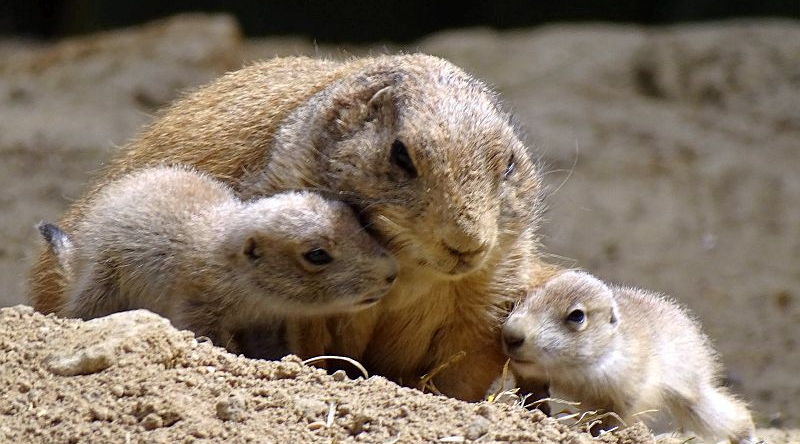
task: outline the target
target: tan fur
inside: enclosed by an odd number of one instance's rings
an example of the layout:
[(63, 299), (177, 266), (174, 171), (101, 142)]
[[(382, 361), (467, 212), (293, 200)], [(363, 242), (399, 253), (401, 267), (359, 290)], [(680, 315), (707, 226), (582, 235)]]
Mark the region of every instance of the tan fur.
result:
[[(441, 392), (464, 399), (479, 400), (505, 362), (498, 347), (500, 322), (529, 285), (544, 282), (554, 270), (538, 260), (535, 234), (542, 205), (540, 175), (533, 160), (491, 90), (445, 60), (423, 55), (406, 55), (356, 59), (342, 63), (304, 58), (273, 59), (229, 74), (178, 101), (138, 138), (130, 143), (99, 179), (95, 188), (121, 173), (160, 163), (186, 163), (232, 185), (243, 198), (266, 195), (288, 189), (313, 189), (356, 206), (369, 230), (392, 252), (400, 269), (397, 284), (378, 306), (352, 315), (319, 320), (317, 330), (327, 329), (333, 339), (325, 352), (348, 355), (362, 361), (370, 371), (415, 386), (422, 375), (463, 351), (467, 355), (433, 380)], [(63, 296), (59, 272), (46, 252), (32, 272), (32, 297), (38, 310), (57, 311)], [(416, 170), (416, 178), (400, 167), (391, 155), (395, 139), (403, 142)], [(93, 191), (71, 208), (61, 224), (68, 233), (94, 195)], [(504, 174), (512, 161), (513, 173)]]
[[(547, 380), (555, 396), (581, 402), (581, 410), (600, 409), (617, 413), (628, 423), (636, 419), (633, 415), (650, 410), (658, 410), (668, 414), (682, 426), (704, 435), (729, 439), (733, 444), (755, 443), (753, 423), (746, 406), (721, 387), (718, 378), (719, 366), (716, 354), (696, 321), (683, 309), (667, 298), (637, 289), (610, 287), (586, 272), (568, 271), (554, 278), (527, 298), (509, 317), (503, 328), (504, 345), (515, 373), (521, 379)], [(567, 316), (576, 309), (583, 313), (583, 322), (570, 321)]]
[[(161, 167), (138, 171), (111, 183), (99, 191), (70, 236), (72, 252), (67, 259), (74, 270), (74, 280), (67, 290), (68, 299), (65, 314), (88, 319), (124, 310), (145, 308), (170, 318), (177, 326), (211, 338), (216, 343), (238, 352), (233, 342), (236, 332), (265, 318), (277, 324), (280, 317), (334, 314), (359, 310), (374, 304), (387, 292), (395, 278), (397, 269), (390, 255), (361, 228), (352, 210), (340, 202), (327, 200), (311, 192), (288, 192), (243, 203), (230, 188), (206, 176), (183, 168)], [(307, 252), (321, 249), (332, 259), (327, 263), (315, 263), (306, 258)]]

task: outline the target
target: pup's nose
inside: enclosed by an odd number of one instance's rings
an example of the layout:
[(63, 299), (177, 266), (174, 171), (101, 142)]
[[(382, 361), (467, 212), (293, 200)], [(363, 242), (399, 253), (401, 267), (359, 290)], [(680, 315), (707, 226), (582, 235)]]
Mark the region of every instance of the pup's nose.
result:
[(515, 350), (522, 346), (525, 341), (525, 333), (520, 329), (509, 323), (503, 326), (502, 337), (503, 341), (506, 351), (510, 352)]

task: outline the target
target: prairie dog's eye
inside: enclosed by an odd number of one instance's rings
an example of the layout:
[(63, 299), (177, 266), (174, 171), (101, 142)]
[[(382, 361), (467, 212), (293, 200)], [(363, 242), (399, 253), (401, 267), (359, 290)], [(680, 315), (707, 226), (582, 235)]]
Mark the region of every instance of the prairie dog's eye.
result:
[(400, 168), (411, 178), (416, 178), (418, 174), (416, 169), (405, 145), (399, 140), (395, 140), (392, 144), (390, 158), (392, 163)]
[(305, 260), (314, 265), (325, 265), (330, 263), (334, 260), (327, 251), (321, 248), (315, 248), (305, 253), (303, 256)]
[(566, 321), (578, 325), (585, 323), (585, 314), (583, 310), (579, 309), (573, 309), (567, 316)]
[(507, 179), (511, 174), (513, 174), (515, 167), (515, 158), (513, 152), (509, 157), (508, 161), (503, 173), (503, 179)]

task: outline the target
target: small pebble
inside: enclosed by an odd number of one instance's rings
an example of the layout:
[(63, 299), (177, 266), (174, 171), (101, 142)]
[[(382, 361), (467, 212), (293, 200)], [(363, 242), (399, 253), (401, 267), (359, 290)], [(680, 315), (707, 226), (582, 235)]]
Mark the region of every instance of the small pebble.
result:
[(295, 405), (301, 410), (304, 417), (310, 421), (316, 421), (324, 418), (327, 413), (329, 408), (327, 404), (324, 402), (312, 399), (300, 398), (295, 398)]
[(220, 420), (227, 421), (242, 422), (245, 417), (245, 402), (241, 395), (231, 393), (228, 398), (220, 401), (216, 404), (216, 410), (217, 416)]
[(124, 388), (120, 385), (113, 385), (110, 390), (113, 395), (119, 398), (124, 396), (125, 392)]
[(90, 409), (90, 414), (93, 421), (111, 421), (113, 418), (110, 410), (104, 407), (100, 406), (92, 406)]
[(18, 389), (20, 393), (27, 393), (32, 387), (30, 384), (24, 381), (20, 381), (18, 385)]
[(464, 437), (468, 440), (476, 440), (487, 433), (489, 429), (492, 424), (493, 423), (483, 416), (477, 416), (471, 423), (468, 427)]
[(154, 413), (150, 413), (142, 419), (141, 424), (145, 430), (152, 430), (163, 427), (163, 420), (158, 414)]
[(503, 404), (511, 406), (516, 405), (520, 400), (519, 396), (513, 393), (507, 391), (501, 393), (495, 398), (494, 402), (498, 404)]

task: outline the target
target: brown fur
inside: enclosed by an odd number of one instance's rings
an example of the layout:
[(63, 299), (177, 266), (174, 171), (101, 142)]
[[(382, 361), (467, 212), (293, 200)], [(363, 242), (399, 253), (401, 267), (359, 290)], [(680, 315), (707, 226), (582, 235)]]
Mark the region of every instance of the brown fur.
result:
[[(734, 444), (755, 444), (753, 423), (746, 406), (720, 386), (717, 356), (697, 322), (683, 309), (667, 298), (637, 289), (606, 286), (603, 282), (586, 273), (569, 270), (554, 278), (537, 291), (531, 293), (512, 313), (503, 327), (504, 348), (511, 359), (511, 366), (519, 380), (547, 380), (555, 397), (581, 402), (581, 409), (615, 412), (627, 423), (637, 419), (634, 415), (650, 410), (666, 413), (680, 425), (707, 436), (727, 438)], [(579, 320), (569, 316), (578, 312)]]
[[(359, 207), (364, 223), (393, 254), (400, 268), (397, 284), (378, 306), (352, 315), (320, 319), (306, 341), (331, 336), (326, 353), (343, 354), (361, 360), (369, 370), (411, 386), (419, 385), (420, 377), (463, 351), (466, 356), (437, 375), (432, 382), (445, 394), (468, 400), (480, 399), (505, 362), (499, 347), (499, 325), (513, 303), (528, 287), (545, 281), (554, 271), (538, 259), (535, 232), (541, 209), (541, 183), (538, 169), (491, 90), (446, 61), (422, 54), (356, 59), (342, 63), (304, 58), (273, 59), (233, 72), (185, 97), (166, 110), (140, 137), (129, 144), (98, 180), (95, 188), (121, 173), (164, 162), (188, 164), (232, 185), (244, 199), (290, 189), (314, 189)], [(31, 287), (35, 308), (47, 312), (58, 311), (63, 296), (60, 272), (46, 251), (32, 272)], [(399, 168), (391, 151), (395, 140), (404, 142), (417, 174)], [(73, 206), (60, 224), (68, 232), (94, 193), (90, 192)], [(513, 172), (505, 173), (513, 161)]]

